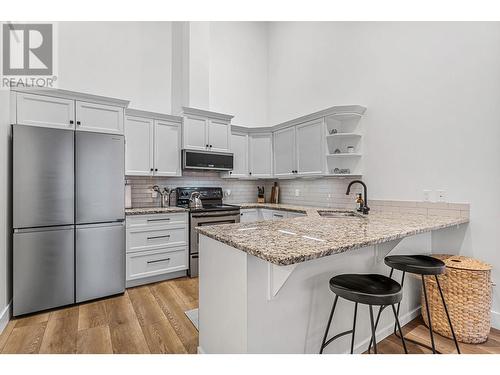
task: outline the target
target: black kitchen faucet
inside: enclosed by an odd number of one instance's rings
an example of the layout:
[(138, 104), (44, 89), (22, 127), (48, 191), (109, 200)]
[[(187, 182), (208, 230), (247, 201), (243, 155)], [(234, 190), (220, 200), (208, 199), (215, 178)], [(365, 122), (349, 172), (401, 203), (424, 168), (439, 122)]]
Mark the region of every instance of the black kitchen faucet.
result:
[(358, 183), (362, 185), (364, 190), (363, 205), (361, 208), (361, 212), (364, 214), (368, 214), (370, 209), (367, 204), (368, 203), (367, 192), (367, 187), (365, 183), (363, 181), (359, 180), (355, 180), (350, 182), (347, 188), (346, 195), (349, 195), (350, 193), (351, 186), (356, 183)]

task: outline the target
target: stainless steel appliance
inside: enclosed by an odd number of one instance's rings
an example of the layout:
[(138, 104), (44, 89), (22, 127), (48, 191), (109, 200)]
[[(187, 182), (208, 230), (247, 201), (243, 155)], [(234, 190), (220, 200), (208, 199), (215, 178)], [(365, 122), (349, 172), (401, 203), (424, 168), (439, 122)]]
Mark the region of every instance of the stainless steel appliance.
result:
[(182, 152), (182, 161), (183, 169), (208, 170), (228, 171), (233, 169), (233, 154), (220, 152), (191, 150), (185, 149)]
[[(177, 206), (188, 208), (190, 212), (190, 230), (189, 253), (189, 269), (188, 273), (190, 277), (194, 277), (198, 276), (199, 244), (199, 237), (195, 228), (199, 226), (216, 225), (234, 223), (240, 222), (240, 206), (223, 204), (223, 192), (221, 187), (180, 187), (176, 189), (177, 202)], [(193, 192), (198, 192), (202, 203), (202, 208), (190, 208), (190, 199)]]
[(13, 312), (15, 316), (123, 292), (125, 287), (124, 172), (124, 136), (18, 125), (13, 125), (13, 225), (14, 229), (13, 250)]

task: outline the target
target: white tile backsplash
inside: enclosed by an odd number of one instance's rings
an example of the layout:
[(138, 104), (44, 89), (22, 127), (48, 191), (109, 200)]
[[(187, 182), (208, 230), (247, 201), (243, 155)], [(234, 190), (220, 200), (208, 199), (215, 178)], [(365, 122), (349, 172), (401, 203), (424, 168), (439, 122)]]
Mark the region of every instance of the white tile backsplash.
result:
[[(193, 186), (222, 187), (225, 194), (224, 203), (251, 203), (257, 201), (257, 186), (265, 186), (266, 201), (269, 201), (273, 180), (238, 180), (221, 178), (217, 172), (207, 172), (184, 171), (182, 177), (140, 177), (130, 176), (126, 177), (131, 186), (133, 207), (151, 207), (160, 205), (159, 198), (151, 198), (151, 187), (156, 184), (162, 187), (172, 188), (184, 186)], [(350, 197), (345, 195), (348, 183), (353, 179), (323, 178), (312, 179), (277, 180), (280, 190), (280, 203), (323, 207), (342, 208), (354, 206), (355, 193), (362, 191), (357, 187), (352, 189)], [(300, 192), (299, 196), (294, 196), (297, 188)]]
[[(239, 180), (221, 178), (217, 172), (204, 172), (184, 171), (183, 177), (126, 177), (132, 187), (132, 204), (133, 208), (160, 206), (159, 198), (151, 198), (151, 187), (156, 184), (162, 187), (172, 188), (184, 186), (222, 187), (225, 194), (224, 202), (229, 204), (242, 203), (251, 203), (257, 201), (257, 186), (265, 186), (266, 202), (269, 201), (271, 189), (275, 181), (277, 181), (280, 188), (280, 196), (279, 203), (340, 209), (354, 209), (356, 194), (363, 191), (360, 185), (354, 185), (349, 196), (345, 195), (348, 184), (354, 179), (346, 178), (322, 178), (310, 179), (300, 178), (287, 180)], [(427, 215), (435, 215), (453, 217), (469, 217), (470, 205), (465, 203), (425, 202), (407, 201), (369, 200), (368, 204), (373, 212), (398, 213), (407, 213)], [(295, 196), (298, 189), (299, 195)]]

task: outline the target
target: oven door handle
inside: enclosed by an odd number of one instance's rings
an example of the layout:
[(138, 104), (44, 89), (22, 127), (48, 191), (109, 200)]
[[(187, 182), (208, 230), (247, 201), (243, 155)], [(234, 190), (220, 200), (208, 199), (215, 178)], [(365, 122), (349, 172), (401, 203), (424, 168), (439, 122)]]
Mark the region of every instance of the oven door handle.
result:
[(238, 211), (234, 212), (236, 213), (219, 212), (221, 213), (213, 214), (192, 214), (191, 217), (194, 218), (206, 218), (223, 217), (227, 217), (240, 216), (240, 212)]

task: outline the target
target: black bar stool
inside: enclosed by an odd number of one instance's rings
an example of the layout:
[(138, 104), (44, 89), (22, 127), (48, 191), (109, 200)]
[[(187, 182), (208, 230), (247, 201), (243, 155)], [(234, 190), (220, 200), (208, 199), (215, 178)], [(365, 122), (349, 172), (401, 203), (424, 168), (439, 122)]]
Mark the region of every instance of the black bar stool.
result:
[[(452, 334), (458, 354), (461, 353), (454, 331), (443, 293), (439, 282), (438, 275), (443, 274), (446, 268), (445, 263), (440, 260), (430, 256), (420, 255), (396, 255), (394, 256), (387, 256), (384, 260), (385, 264), (391, 268), (390, 277), (391, 279), (395, 269), (402, 271), (401, 288), (404, 284), (405, 274), (410, 273), (416, 274), (421, 276), (423, 292), (426, 305), (426, 311), (428, 319), (431, 342), (432, 347), (408, 338), (406, 340), (431, 350), (435, 354), (441, 354), (435, 347), (435, 343), (432, 328), (432, 324), (426, 289), (425, 276), (430, 276), (434, 275)], [(376, 328), (383, 308), (381, 307), (378, 313), (375, 325)], [(399, 301), (396, 313), (399, 317), (400, 305)], [(402, 330), (398, 327), (400, 337), (404, 337)], [(394, 328), (394, 334), (399, 337), (396, 330), (396, 325)]]
[[(335, 294), (335, 297), (320, 350), (321, 355), (325, 347), (335, 340), (345, 335), (352, 333), (351, 346), (350, 354), (353, 354), (358, 303), (365, 304), (369, 306), (372, 340), (374, 343), (374, 352), (377, 353), (376, 338), (373, 311), (373, 306), (391, 306), (394, 314), (397, 327), (401, 330), (396, 309), (394, 305), (400, 303), (402, 296), (402, 288), (400, 284), (391, 278), (382, 275), (374, 274), (341, 274), (330, 279), (329, 283), (331, 291)], [(353, 329), (338, 334), (327, 340), (327, 338), (334, 313), (339, 297), (346, 299), (355, 303), (354, 312)], [(405, 339), (402, 335), (401, 338), (405, 353), (407, 353)]]

